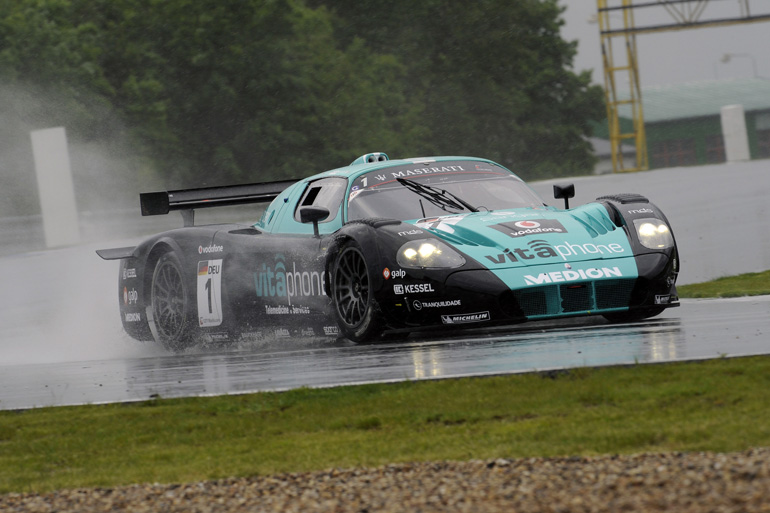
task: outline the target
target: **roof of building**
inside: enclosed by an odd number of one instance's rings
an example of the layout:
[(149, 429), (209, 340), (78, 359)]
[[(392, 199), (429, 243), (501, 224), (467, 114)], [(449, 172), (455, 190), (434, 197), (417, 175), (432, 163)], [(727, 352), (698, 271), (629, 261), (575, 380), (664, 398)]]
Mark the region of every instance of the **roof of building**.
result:
[[(762, 78), (746, 78), (742, 79), (716, 80), (642, 88), (642, 99), (645, 123), (650, 123), (678, 119), (718, 115), (722, 106), (740, 104), (746, 112), (770, 109), (770, 80)], [(621, 117), (626, 117), (621, 110)]]

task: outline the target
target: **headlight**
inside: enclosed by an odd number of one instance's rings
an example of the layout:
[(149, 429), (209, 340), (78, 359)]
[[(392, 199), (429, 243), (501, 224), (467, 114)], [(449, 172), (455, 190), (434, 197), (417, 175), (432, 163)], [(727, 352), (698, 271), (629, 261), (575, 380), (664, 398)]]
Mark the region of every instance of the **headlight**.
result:
[(646, 218), (644, 219), (635, 219), (634, 224), (640, 241), (642, 245), (650, 249), (662, 249), (671, 247), (675, 244), (669, 228), (663, 221), (653, 218)]
[(444, 243), (436, 239), (421, 239), (410, 241), (401, 246), (397, 254), (397, 261), (400, 266), (406, 268), (454, 268), (459, 267), (465, 264), (465, 259), (460, 254)]

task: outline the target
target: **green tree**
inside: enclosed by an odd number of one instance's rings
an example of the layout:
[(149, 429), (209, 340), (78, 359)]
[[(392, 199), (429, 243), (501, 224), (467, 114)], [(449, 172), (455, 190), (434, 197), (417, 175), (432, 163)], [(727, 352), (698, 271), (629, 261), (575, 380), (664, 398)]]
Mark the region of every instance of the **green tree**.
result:
[(7, 1), (0, 4), (0, 79), (5, 85), (16, 84), (39, 94), (49, 100), (39, 106), (40, 110), (29, 113), (29, 119), (33, 124), (40, 121), (53, 122), (69, 121), (76, 124), (79, 131), (98, 133), (99, 117), (108, 116), (112, 108), (110, 100), (113, 92), (98, 63), (100, 34), (97, 26), (87, 21), (75, 23), (70, 17), (71, 5), (68, 0), (24, 0), (19, 2)]
[(555, 0), (480, 0), (473, 3), (441, 0), (379, 2), (372, 0), (50, 0), (0, 0), (0, 81), (41, 95), (27, 116), (29, 123), (62, 124), (75, 136), (90, 142), (112, 135), (128, 141), (140, 163), (132, 169), (141, 181), (156, 171), (170, 188), (249, 182), (301, 176), (347, 163), (369, 151), (387, 151), (393, 158), (433, 154), (469, 154), (492, 157), (528, 178), (589, 171), (593, 160), (584, 137), (590, 134), (589, 122), (603, 115), (600, 90), (589, 85), (589, 76), (571, 71), (575, 46), (559, 38), (561, 8)]
[(138, 154), (147, 156), (176, 188), (303, 176), (326, 168), (345, 165), (361, 153), (386, 148), (405, 155), (420, 136), (419, 105), (411, 104), (406, 94), (405, 69), (393, 55), (377, 55), (356, 39), (341, 47), (335, 39), (329, 12), (323, 8), (312, 10), (298, 0), (26, 0), (0, 6), (0, 77), (19, 84), (43, 84), (70, 103), (64, 115), (81, 115), (76, 130), (81, 136), (100, 136), (109, 127), (107, 111), (98, 120), (90, 107), (96, 100), (120, 114)]
[(408, 65), (411, 101), (425, 105), (421, 121), (430, 132), (423, 145), (425, 150), (446, 154), (470, 154), (487, 156), (507, 165), (528, 178), (588, 172), (595, 163), (586, 138), (591, 134), (589, 122), (601, 118), (604, 112), (602, 95), (599, 86), (591, 86), (589, 73), (576, 74), (571, 70), (576, 44), (564, 41), (560, 35), (562, 9), (555, 0), (484, 0), (465, 2), (440, 0), (379, 2), (375, 0), (314, 0), (313, 5), (328, 5), (335, 15), (339, 40), (344, 42), (360, 36), (375, 53), (393, 53)]

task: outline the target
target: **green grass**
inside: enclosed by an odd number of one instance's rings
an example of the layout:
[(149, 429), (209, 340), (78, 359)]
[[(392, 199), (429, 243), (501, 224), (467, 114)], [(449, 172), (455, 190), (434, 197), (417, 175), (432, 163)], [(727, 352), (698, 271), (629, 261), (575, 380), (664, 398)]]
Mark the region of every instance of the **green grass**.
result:
[[(770, 357), (754, 357), (689, 363), (573, 370), (568, 372), (362, 386), (205, 398), (158, 400), (138, 403), (0, 411), (0, 493), (83, 487), (105, 487), (146, 482), (177, 483), (219, 478), (343, 467), (372, 466), (393, 462), (512, 457), (587, 455), (663, 451), (736, 451), (770, 444)], [(770, 293), (770, 270), (679, 287), (680, 297), (727, 297)]]
[(327, 469), (333, 467), (374, 466), (392, 462), (511, 457), (588, 455), (658, 451), (735, 451), (770, 443), (770, 357), (754, 357), (689, 363), (572, 370), (568, 372), (375, 385), (205, 398), (158, 400), (139, 403), (49, 408), (0, 412), (0, 493), (82, 487), (105, 487), (142, 482), (175, 483), (238, 476)]
[(677, 289), (680, 297), (689, 298), (737, 297), (743, 296), (766, 295), (770, 294), (770, 270), (765, 272), (743, 274), (736, 276), (725, 277), (709, 282), (678, 286)]

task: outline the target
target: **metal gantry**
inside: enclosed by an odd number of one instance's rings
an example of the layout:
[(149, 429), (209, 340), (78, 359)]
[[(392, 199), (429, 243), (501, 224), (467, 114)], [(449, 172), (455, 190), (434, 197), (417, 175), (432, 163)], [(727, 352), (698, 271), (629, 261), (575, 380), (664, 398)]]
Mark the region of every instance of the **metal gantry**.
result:
[[(614, 52), (613, 41), (616, 36), (611, 25), (612, 8), (608, 6), (608, 0), (598, 0), (598, 19), (601, 37), (601, 45), (604, 73), (605, 97), (613, 168), (614, 172), (643, 170), (648, 168), (644, 122), (637, 58), (636, 36), (630, 29), (634, 28), (634, 11), (630, 8), (633, 0), (621, 0), (623, 32), (616, 33), (624, 50), (618, 59)], [(636, 148), (636, 167), (626, 169), (622, 153), (622, 143), (627, 140), (632, 140)], [(631, 127), (621, 127), (621, 112), (623, 108), (630, 110)], [(619, 95), (619, 87), (628, 84), (629, 94), (627, 98)]]
[[(730, 5), (739, 10), (735, 15), (721, 18), (706, 18), (704, 13), (709, 2), (719, 0), (643, 0), (636, 3), (632, 0), (597, 0), (597, 17), (599, 25), (604, 74), (605, 95), (613, 168), (613, 172), (629, 172), (649, 169), (637, 54), (636, 35), (640, 34), (705, 27), (711, 27), (765, 21), (770, 21), (770, 14), (751, 15), (751, 0), (738, 0)], [(636, 9), (643, 8), (663, 10), (674, 22), (637, 26), (634, 15)], [(634, 167), (626, 167), (622, 155), (623, 142), (632, 142), (636, 149), (636, 161)], [(624, 87), (628, 87), (627, 94), (619, 94)], [(622, 48), (617, 55), (618, 46)], [(625, 125), (623, 119), (629, 120)]]

